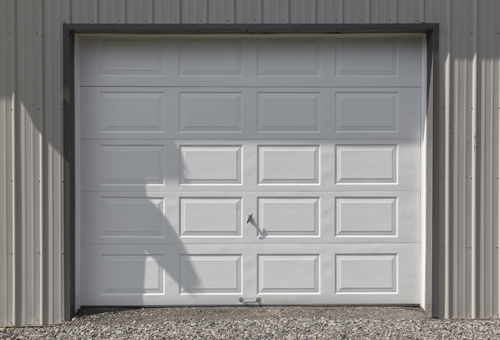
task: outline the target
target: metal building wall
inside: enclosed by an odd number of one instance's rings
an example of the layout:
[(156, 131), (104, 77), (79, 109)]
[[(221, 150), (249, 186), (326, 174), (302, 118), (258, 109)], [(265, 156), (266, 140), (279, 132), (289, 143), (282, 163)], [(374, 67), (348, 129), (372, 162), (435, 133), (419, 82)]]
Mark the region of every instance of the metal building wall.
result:
[(62, 156), (62, 23), (69, 23), (436, 23), (440, 24), (439, 66), (440, 132), (435, 141), (441, 144), (439, 168), (441, 177), (436, 185), (443, 197), (433, 205), (439, 212), (439, 229), (438, 248), (439, 259), (433, 280), (437, 288), (433, 295), (433, 315), (437, 317), (480, 318), (499, 318), (499, 173), (500, 21), (500, 1), (496, 0), (0, 0), (0, 163), (0, 324), (51, 324), (69, 318), (68, 262), (63, 225), (63, 172), (64, 160)]

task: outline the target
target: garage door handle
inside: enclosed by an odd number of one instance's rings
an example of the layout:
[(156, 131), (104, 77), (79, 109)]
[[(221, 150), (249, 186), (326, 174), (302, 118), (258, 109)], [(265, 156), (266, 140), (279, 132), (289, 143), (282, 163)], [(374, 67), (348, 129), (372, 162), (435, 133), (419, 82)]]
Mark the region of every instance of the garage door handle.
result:
[(251, 222), (252, 218), (252, 215), (254, 214), (250, 214), (249, 216), (248, 214), (248, 218), (246, 224), (247, 222), (247, 224)]
[(242, 298), (239, 298), (239, 301), (242, 303), (246, 304), (259, 303), (261, 302), (261, 298), (257, 298), (254, 300), (246, 300)]

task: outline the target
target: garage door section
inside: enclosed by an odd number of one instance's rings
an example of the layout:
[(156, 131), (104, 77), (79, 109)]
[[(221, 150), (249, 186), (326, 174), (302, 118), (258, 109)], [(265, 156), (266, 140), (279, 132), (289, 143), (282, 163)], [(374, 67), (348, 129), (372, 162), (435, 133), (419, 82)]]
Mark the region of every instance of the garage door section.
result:
[(199, 37), (147, 36), (107, 37), (80, 37), (78, 98), (79, 120), (79, 175), (81, 254), (81, 305), (238, 305), (240, 297), (249, 300), (261, 299), (262, 304), (419, 304), (421, 205), (421, 38), (416, 36), (350, 37), (333, 38), (324, 36), (298, 37)]

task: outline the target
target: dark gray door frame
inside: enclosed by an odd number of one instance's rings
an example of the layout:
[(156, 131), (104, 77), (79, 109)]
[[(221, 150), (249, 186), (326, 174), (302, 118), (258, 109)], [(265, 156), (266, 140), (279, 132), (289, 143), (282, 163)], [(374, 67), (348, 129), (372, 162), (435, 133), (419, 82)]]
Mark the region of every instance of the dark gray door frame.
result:
[(75, 117), (74, 84), (75, 65), (74, 61), (75, 35), (80, 34), (254, 34), (276, 35), (285, 33), (302, 35), (311, 34), (386, 33), (425, 33), (427, 46), (427, 131), (426, 208), (426, 236), (425, 309), (434, 317), (438, 317), (437, 312), (439, 276), (439, 260), (438, 256), (440, 212), (437, 208), (440, 200), (444, 198), (444, 191), (440, 184), (439, 174), (444, 168), (444, 118), (439, 113), (439, 57), (438, 53), (439, 39), (439, 24), (431, 23), (420, 23), (418, 24), (63, 24), (63, 105), (64, 207), (64, 249), (69, 250), (69, 255), (64, 264), (64, 291), (65, 319), (69, 320), (74, 309), (75, 297), (75, 139)]

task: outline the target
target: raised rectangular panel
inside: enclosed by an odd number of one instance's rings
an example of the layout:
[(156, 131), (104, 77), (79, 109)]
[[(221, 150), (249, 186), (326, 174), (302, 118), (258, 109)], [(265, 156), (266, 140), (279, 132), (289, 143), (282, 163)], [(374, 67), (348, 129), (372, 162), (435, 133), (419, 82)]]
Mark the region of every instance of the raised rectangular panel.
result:
[(397, 235), (397, 198), (362, 198), (351, 197), (347, 198), (336, 198), (336, 235), (341, 236), (384, 236)]
[(182, 40), (180, 44), (180, 76), (213, 76), (236, 75), (241, 75), (241, 40), (212, 40), (204, 39), (202, 40)]
[(397, 183), (397, 145), (336, 145), (336, 174), (337, 183)]
[(180, 294), (236, 294), (241, 293), (242, 288), (241, 278), (242, 274), (241, 261), (241, 255), (180, 255)]
[(292, 146), (259, 146), (259, 184), (319, 184), (319, 146), (304, 146), (294, 145)]
[(318, 76), (320, 72), (319, 63), (319, 57), (320, 45), (319, 40), (311, 39), (304, 40), (294, 39), (286, 41), (280, 40), (259, 40), (258, 51), (258, 76)]
[(102, 216), (102, 224), (99, 229), (102, 237), (138, 238), (139, 237), (161, 237), (163, 234), (164, 217), (163, 198), (111, 197), (103, 197), (101, 202)]
[(398, 132), (397, 93), (337, 93), (336, 98), (335, 131), (340, 132), (345, 131), (368, 132), (380, 131), (383, 132)]
[(102, 255), (102, 271), (103, 295), (118, 294), (125, 294), (129, 295), (154, 293), (161, 294), (163, 291), (163, 255), (151, 255)]
[(163, 74), (163, 60), (162, 39), (141, 38), (140, 40), (136, 39), (112, 38), (101, 38), (101, 50), (100, 71), (101, 75), (122, 76), (126, 76), (149, 75), (154, 76)]
[(145, 132), (149, 131), (154, 132), (159, 131), (163, 131), (163, 93), (121, 92), (103, 92), (101, 95), (100, 119), (101, 125), (101, 131), (106, 132)]
[(241, 131), (241, 93), (180, 93), (180, 132), (213, 132), (236, 131)]
[(241, 146), (180, 146), (180, 166), (181, 184), (241, 184)]
[(180, 236), (197, 236), (201, 237), (212, 236), (237, 236), (241, 235), (241, 198), (181, 198), (180, 201)]
[(286, 294), (293, 293), (319, 293), (320, 289), (319, 284), (319, 255), (258, 255), (258, 293), (282, 293)]
[(338, 76), (396, 76), (398, 72), (397, 57), (397, 49), (398, 43), (397, 39), (352, 39), (348, 40), (338, 39), (336, 49), (336, 71)]
[(396, 293), (398, 289), (397, 284), (397, 270), (398, 272), (397, 254), (372, 254), (360, 255), (356, 254), (350, 255), (336, 255), (336, 293)]
[(259, 198), (259, 211), (258, 215), (259, 223), (259, 228), (263, 230), (267, 236), (287, 236), (310, 235), (319, 235), (319, 198)]
[(274, 132), (285, 131), (289, 132), (312, 131), (319, 131), (319, 93), (259, 93), (258, 98), (258, 129), (262, 132)]
[(101, 145), (102, 169), (102, 184), (107, 185), (135, 185), (158, 184), (163, 184), (164, 179), (163, 162), (163, 146), (156, 145), (146, 146), (122, 145)]

